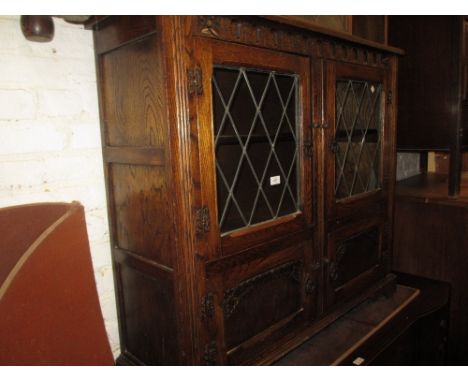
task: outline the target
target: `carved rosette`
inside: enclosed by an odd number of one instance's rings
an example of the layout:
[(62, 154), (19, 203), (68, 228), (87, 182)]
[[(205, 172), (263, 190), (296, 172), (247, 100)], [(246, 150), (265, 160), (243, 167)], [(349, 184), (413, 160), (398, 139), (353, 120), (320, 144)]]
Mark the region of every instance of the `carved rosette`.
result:
[(208, 293), (202, 300), (201, 307), (201, 315), (203, 320), (211, 319), (214, 315), (214, 298), (212, 293)]
[(210, 222), (209, 209), (206, 207), (202, 207), (196, 211), (196, 233), (199, 235), (209, 232), (210, 228)]

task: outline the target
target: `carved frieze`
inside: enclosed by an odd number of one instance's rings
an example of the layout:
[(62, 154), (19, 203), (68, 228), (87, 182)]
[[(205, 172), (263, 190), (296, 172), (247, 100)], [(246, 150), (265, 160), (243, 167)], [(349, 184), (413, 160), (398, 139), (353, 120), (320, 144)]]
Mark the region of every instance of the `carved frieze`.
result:
[(314, 57), (373, 66), (384, 67), (385, 58), (382, 53), (376, 49), (326, 36), (317, 33), (304, 31), (296, 28), (278, 29), (276, 24), (270, 22), (257, 17), (247, 17), (243, 18), (223, 16), (198, 16), (193, 28), (194, 35), (253, 45), (266, 48), (307, 55)]

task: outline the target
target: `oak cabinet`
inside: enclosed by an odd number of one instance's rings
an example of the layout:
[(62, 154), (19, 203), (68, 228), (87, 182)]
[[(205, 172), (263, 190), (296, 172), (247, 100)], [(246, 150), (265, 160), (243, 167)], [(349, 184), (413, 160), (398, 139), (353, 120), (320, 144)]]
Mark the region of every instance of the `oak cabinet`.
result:
[(221, 17), (117, 16), (95, 18), (89, 25), (94, 31), (99, 83), (102, 134), (122, 350), (120, 364), (270, 364), (301, 343), (368, 296), (392, 284), (388, 258), (391, 236), (395, 149), (394, 133), (396, 60), (399, 50), (347, 36), (334, 36), (261, 17)]

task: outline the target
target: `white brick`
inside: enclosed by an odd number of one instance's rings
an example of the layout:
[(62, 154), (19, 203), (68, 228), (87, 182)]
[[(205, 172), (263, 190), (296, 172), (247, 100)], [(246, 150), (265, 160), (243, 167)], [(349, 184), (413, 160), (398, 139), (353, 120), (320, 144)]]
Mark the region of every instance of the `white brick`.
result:
[(52, 41), (45, 43), (37, 43), (26, 40), (23, 35), (21, 29), (19, 16), (11, 16), (7, 18), (4, 16), (0, 16), (0, 36), (2, 36), (2, 44), (0, 44), (0, 53), (41, 57), (76, 58), (94, 55), (92, 34), (80, 25), (73, 25), (58, 18), (53, 18), (56, 30)]
[(99, 295), (103, 296), (107, 293), (111, 294), (114, 289), (113, 278), (113, 273), (111, 265), (107, 265), (97, 269), (94, 274)]
[(109, 232), (107, 224), (107, 212), (103, 209), (94, 209), (86, 211), (86, 219), (87, 225), (89, 232), (88, 234), (90, 241), (98, 243), (109, 241)]
[(0, 36), (2, 36), (2, 42), (0, 45), (0, 55), (16, 55), (20, 54), (27, 55), (31, 55), (33, 52), (33, 44), (29, 44), (22, 41), (27, 41), (23, 36), (21, 30), (20, 24), (20, 20), (19, 16), (0, 16)]
[(8, 178), (9, 182), (0, 184), (0, 190), (13, 185), (35, 186), (42, 185), (44, 192), (50, 192), (51, 187), (65, 187), (69, 184), (78, 184), (84, 180), (98, 178), (101, 173), (101, 163), (97, 153), (91, 150), (82, 150), (69, 153), (58, 152), (48, 153), (42, 153), (32, 160), (28, 159), (24, 160), (19, 156), (8, 161), (2, 161), (0, 164), (1, 173)]
[(75, 117), (83, 112), (83, 106), (80, 94), (69, 90), (43, 89), (38, 91), (39, 103), (39, 114), (43, 117)]
[[(77, 84), (95, 82), (95, 77), (94, 58), (90, 56), (88, 61), (83, 58), (77, 59), (71, 59), (52, 57), (37, 57), (25, 55), (2, 55), (0, 77), (0, 88), (13, 88), (18, 87), (48, 89), (62, 89)], [(90, 60), (93, 60), (92, 65)]]
[(111, 266), (111, 251), (109, 242), (108, 240), (105, 242), (98, 243), (94, 241), (90, 243), (91, 251), (93, 255), (92, 260), (93, 264), (93, 268), (97, 270), (102, 267), (107, 267)]
[(0, 120), (12, 120), (33, 119), (36, 115), (36, 98), (33, 91), (22, 89), (0, 89)]
[(96, 83), (81, 83), (79, 87), (79, 93), (81, 97), (82, 101), (82, 112), (86, 114), (82, 117), (91, 117), (95, 119), (99, 119), (98, 97), (97, 92)]
[(97, 149), (99, 152), (99, 160), (101, 157), (101, 138), (99, 126), (95, 121), (92, 123), (77, 122), (73, 121), (74, 122), (70, 122), (70, 128), (71, 130), (69, 146), (70, 149)]
[(0, 121), (0, 152), (2, 155), (13, 154), (63, 150), (71, 139), (72, 131), (65, 129), (60, 129), (56, 124), (46, 120), (40, 121), (23, 120), (21, 121)]

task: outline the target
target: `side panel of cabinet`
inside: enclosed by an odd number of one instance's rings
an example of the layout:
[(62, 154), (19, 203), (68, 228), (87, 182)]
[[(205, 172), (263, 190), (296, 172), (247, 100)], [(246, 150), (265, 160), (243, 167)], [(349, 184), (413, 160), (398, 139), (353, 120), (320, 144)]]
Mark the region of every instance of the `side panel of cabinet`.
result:
[[(119, 362), (125, 364), (174, 365), (179, 364), (174, 283), (173, 237), (170, 203), (168, 136), (164, 71), (160, 28), (155, 17), (138, 18), (107, 18), (94, 33), (96, 43), (103, 149), (108, 205), (122, 353)], [(143, 38), (135, 39), (143, 34)]]

